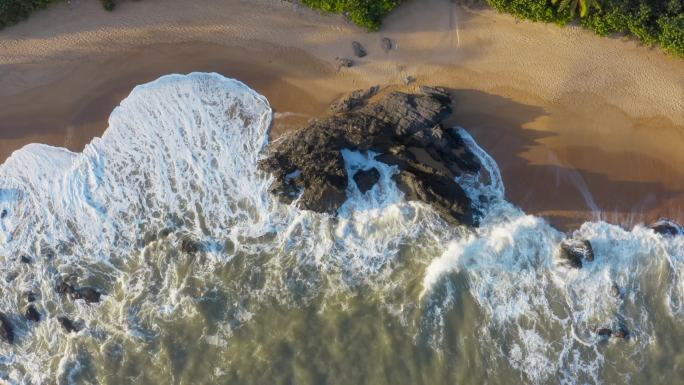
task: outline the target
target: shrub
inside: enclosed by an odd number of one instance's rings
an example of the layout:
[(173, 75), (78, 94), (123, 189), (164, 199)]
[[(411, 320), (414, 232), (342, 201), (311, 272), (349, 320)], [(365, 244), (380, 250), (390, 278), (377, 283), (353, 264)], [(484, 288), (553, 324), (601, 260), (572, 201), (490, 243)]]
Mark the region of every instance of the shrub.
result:
[(361, 26), (373, 31), (379, 30), (382, 18), (399, 5), (404, 0), (303, 0), (304, 4), (312, 8), (319, 9), (328, 12), (346, 15), (351, 21)]

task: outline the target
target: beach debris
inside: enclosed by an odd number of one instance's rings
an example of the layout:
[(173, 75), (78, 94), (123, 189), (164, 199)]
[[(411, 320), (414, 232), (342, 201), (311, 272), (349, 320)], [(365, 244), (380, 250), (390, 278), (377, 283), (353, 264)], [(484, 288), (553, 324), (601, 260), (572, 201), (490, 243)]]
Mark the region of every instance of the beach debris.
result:
[(2, 312), (0, 312), (0, 339), (10, 344), (14, 343), (14, 333), (13, 328), (10, 322), (8, 317)]
[(334, 103), (330, 106), (330, 110), (335, 113), (339, 113), (348, 112), (354, 109), (362, 106), (366, 104), (367, 100), (379, 92), (380, 86), (374, 86), (367, 89), (362, 89), (356, 90), (352, 92), (339, 101)]
[(394, 46), (393, 42), (390, 38), (386, 37), (383, 37), (381, 40), (381, 44), (382, 48), (386, 51), (390, 51)]
[(561, 251), (560, 254), (560, 258), (564, 260), (569, 267), (581, 269), (583, 265), (583, 259), (591, 263), (594, 259), (594, 253), (591, 244), (588, 240), (576, 241), (578, 240), (564, 240), (560, 246)]
[(675, 236), (684, 234), (684, 230), (680, 225), (673, 221), (665, 218), (662, 218), (657, 221), (649, 225), (648, 228), (652, 230), (657, 234), (668, 236)]
[(355, 56), (356, 56), (360, 58), (366, 57), (367, 53), (364, 47), (357, 41), (353, 41), (352, 44), (353, 51)]
[(66, 316), (60, 316), (56, 319), (67, 333), (76, 332), (77, 332), (81, 329), (75, 325), (73, 321)]
[(410, 75), (409, 75), (405, 77), (404, 80), (405, 85), (409, 85), (415, 82), (416, 80), (416, 78)]
[(39, 322), (41, 318), (41, 316), (34, 305), (30, 304), (31, 305), (28, 305), (25, 311), (25, 315), (26, 319), (35, 322)]
[(371, 189), (378, 181), (380, 177), (380, 172), (374, 167), (367, 170), (359, 170), (354, 174), (353, 178), (357, 186), (361, 193), (365, 193)]
[(348, 68), (352, 67), (354, 63), (353, 62), (351, 59), (346, 58), (342, 58), (336, 57), (336, 59), (338, 66), (338, 70), (341, 68)]

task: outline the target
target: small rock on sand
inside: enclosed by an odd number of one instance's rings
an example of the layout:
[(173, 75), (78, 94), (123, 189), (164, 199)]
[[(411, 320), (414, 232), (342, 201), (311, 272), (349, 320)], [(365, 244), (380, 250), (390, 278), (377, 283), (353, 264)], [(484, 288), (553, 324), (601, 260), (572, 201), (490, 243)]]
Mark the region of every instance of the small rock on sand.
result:
[(352, 42), (352, 46), (354, 53), (354, 55), (360, 58), (364, 57), (368, 54), (367, 53), (364, 47), (359, 42), (355, 41)]

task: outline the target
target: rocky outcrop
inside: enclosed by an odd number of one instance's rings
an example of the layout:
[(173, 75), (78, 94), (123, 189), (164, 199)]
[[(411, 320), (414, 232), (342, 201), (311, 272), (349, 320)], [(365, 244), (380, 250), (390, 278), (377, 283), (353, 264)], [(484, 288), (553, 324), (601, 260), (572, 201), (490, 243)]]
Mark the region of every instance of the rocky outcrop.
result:
[(4, 313), (0, 312), (0, 339), (10, 344), (14, 343), (14, 331), (11, 323), (8, 317)]
[(590, 262), (594, 261), (594, 252), (591, 243), (587, 240), (577, 241), (579, 240), (566, 240), (560, 244), (560, 258), (569, 266), (575, 268), (582, 268), (583, 264), (583, 261)]
[(372, 151), (379, 154), (376, 159), (387, 164), (398, 166), (399, 172), (393, 178), (409, 200), (419, 200), (431, 205), (447, 220), (454, 223), (473, 224), (474, 214), (470, 200), (454, 179), (460, 175), (479, 171), (479, 164), (456, 131), (442, 127), (441, 122), (451, 114), (449, 93), (439, 88), (425, 88), (422, 94), (410, 94), (394, 92), (364, 106), (311, 123), (308, 127), (289, 133), (270, 145), (265, 158), (259, 165), (276, 177), (271, 191), (287, 203), (300, 196), (298, 203), (301, 208), (321, 212), (335, 213), (345, 200), (348, 176), (341, 150), (345, 149), (363, 152)]
[(356, 41), (353, 41), (352, 44), (354, 55), (360, 58), (364, 57), (368, 54), (367, 53), (365, 49), (362, 45), (362, 44)]
[(66, 316), (60, 316), (56, 319), (67, 333), (76, 332), (78, 332), (80, 329), (71, 319)]
[(330, 105), (330, 111), (336, 113), (342, 113), (347, 112), (365, 105), (368, 100), (378, 92), (380, 88), (377, 85), (368, 89), (364, 89), (356, 90), (352, 92), (348, 95), (344, 97), (339, 101), (334, 103)]
[(360, 192), (364, 193), (370, 190), (378, 181), (380, 177), (379, 171), (375, 167), (367, 170), (359, 170), (354, 174), (353, 178)]
[(658, 234), (669, 236), (675, 236), (679, 235), (684, 234), (684, 229), (680, 225), (673, 221), (666, 219), (661, 219), (648, 226), (653, 231)]

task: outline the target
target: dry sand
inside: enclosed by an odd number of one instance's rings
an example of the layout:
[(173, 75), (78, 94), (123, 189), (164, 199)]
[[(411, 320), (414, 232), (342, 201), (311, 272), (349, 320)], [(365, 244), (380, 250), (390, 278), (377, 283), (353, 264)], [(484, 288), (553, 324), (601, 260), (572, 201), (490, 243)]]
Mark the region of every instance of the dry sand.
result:
[[(489, 10), (464, 9), (446, 0), (414, 0), (399, 8), (386, 21), (381, 33), (367, 33), (334, 16), (326, 16), (290, 3), (272, 0), (194, 0), (150, 0), (122, 3), (113, 14), (102, 11), (96, 1), (74, 0), (68, 5), (57, 5), (36, 14), (28, 21), (0, 32), (0, 158), (5, 159), (11, 152), (30, 142), (43, 142), (80, 151), (87, 142), (104, 131), (108, 114), (134, 86), (171, 72), (214, 71), (242, 80), (269, 98), (277, 113), (274, 129), (278, 132), (304, 124), (310, 117), (324, 115), (330, 101), (351, 90), (377, 84), (392, 84), (411, 89), (421, 83), (452, 87), (456, 96), (454, 122), (468, 129), (501, 166), (509, 199), (531, 213), (542, 215), (566, 230), (593, 216), (591, 207), (598, 207), (604, 219), (628, 225), (666, 215), (684, 223), (684, 61), (631, 41), (598, 37), (575, 27), (565, 28), (521, 21)], [(351, 40), (362, 41), (370, 54), (350, 69), (336, 70), (335, 57), (352, 57)], [(386, 53), (379, 44), (383, 35), (394, 39), (397, 48)], [(402, 86), (405, 76), (416, 77), (415, 85)]]

